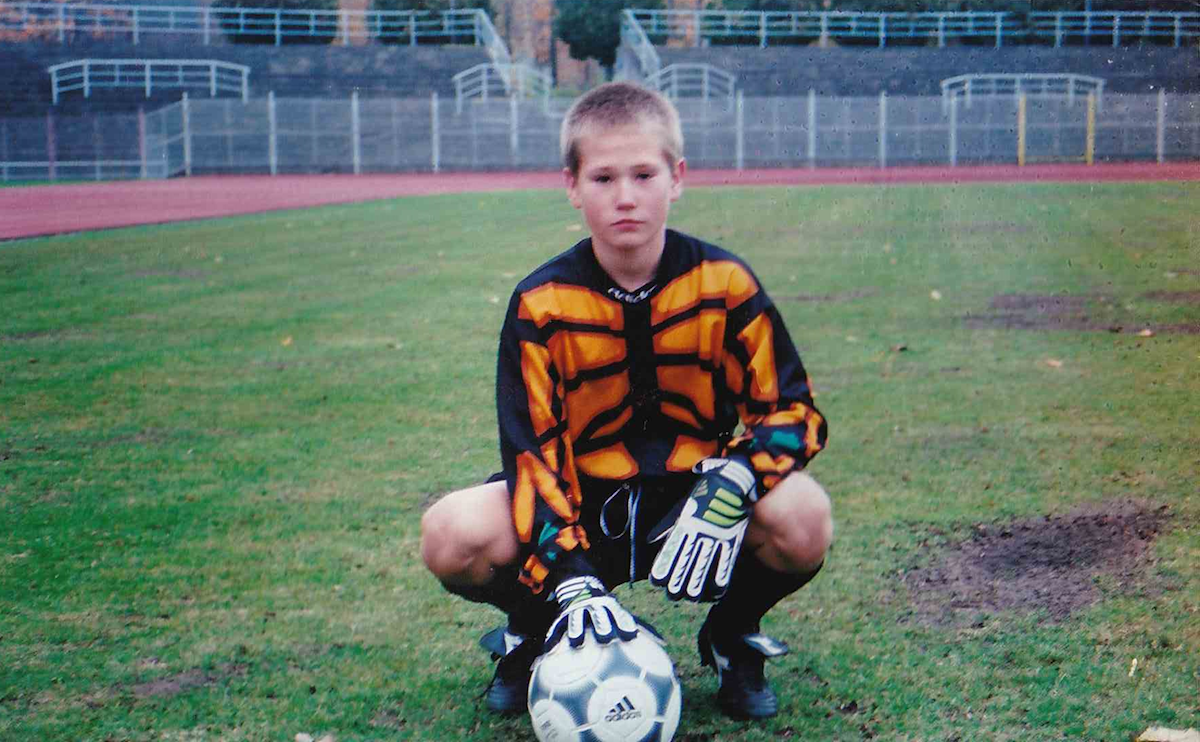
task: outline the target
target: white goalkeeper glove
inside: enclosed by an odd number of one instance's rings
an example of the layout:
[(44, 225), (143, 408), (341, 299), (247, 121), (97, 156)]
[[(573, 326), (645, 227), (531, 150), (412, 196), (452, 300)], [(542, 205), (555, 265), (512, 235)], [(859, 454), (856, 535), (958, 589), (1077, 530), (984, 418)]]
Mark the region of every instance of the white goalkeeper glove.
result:
[(618, 638), (625, 641), (633, 639), (638, 634), (639, 624), (636, 618), (619, 604), (597, 577), (587, 575), (568, 578), (558, 585), (553, 596), (560, 606), (560, 613), (549, 629), (543, 651), (548, 651), (565, 636), (572, 647), (580, 647), (584, 642), (586, 633), (590, 628), (597, 642), (604, 644)]
[[(669, 598), (705, 602), (720, 600), (728, 589), (733, 568), (742, 544), (753, 504), (757, 501), (756, 477), (744, 460), (709, 458), (700, 462), (696, 469), (700, 474), (670, 532), (670, 537), (657, 556), (650, 573), (650, 583), (665, 588)], [(651, 535), (652, 541), (665, 535), (665, 521)]]

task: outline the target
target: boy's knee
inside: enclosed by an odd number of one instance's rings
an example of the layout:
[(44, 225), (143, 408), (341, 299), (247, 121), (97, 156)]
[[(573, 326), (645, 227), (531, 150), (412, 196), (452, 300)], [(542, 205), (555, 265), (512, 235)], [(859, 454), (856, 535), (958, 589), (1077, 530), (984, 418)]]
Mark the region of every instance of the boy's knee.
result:
[(438, 506), (442, 504), (441, 500), (430, 507), (422, 516), (420, 526), (420, 550), (422, 559), (427, 568), (440, 578), (452, 572), (452, 566), (447, 562), (450, 552), (449, 547), (454, 541), (452, 522), (447, 516), (446, 508)]
[(815, 568), (822, 562), (833, 541), (834, 529), (831, 501), (824, 489), (808, 473), (798, 472), (787, 477), (760, 501), (755, 509), (755, 515), (763, 534), (759, 556), (775, 568), (787, 572), (805, 572)]
[(422, 558), (427, 568), (442, 582), (461, 584), (482, 584), (489, 581), (494, 568), (508, 564), (517, 558), (518, 546), (509, 511), (506, 490), (503, 483), (451, 493), (435, 503), (422, 515), (420, 546)]

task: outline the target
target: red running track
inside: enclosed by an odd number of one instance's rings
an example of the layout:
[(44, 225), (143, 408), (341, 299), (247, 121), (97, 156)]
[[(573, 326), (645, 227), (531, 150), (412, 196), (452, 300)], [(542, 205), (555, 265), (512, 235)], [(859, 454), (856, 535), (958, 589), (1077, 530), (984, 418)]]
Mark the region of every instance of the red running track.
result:
[[(557, 188), (564, 184), (558, 172), (503, 172), (497, 173), (277, 176), (211, 176), (161, 180), (0, 188), (0, 240), (217, 217), (430, 194)], [(917, 167), (834, 169), (697, 170), (688, 172), (685, 183), (689, 186), (813, 186), (829, 184), (933, 184), (1033, 182), (1200, 181), (1200, 162), (1183, 163), (1061, 164), (1027, 166)]]

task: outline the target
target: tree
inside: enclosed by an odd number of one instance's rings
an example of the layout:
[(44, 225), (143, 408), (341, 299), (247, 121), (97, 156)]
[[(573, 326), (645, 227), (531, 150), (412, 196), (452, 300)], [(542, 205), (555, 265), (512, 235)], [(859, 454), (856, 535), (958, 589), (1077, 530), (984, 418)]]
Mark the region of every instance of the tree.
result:
[(628, 8), (651, 10), (662, 9), (662, 0), (555, 0), (554, 34), (568, 45), (571, 58), (582, 61), (594, 57), (609, 75), (616, 60), (616, 51), (620, 43), (620, 24), (621, 12)]

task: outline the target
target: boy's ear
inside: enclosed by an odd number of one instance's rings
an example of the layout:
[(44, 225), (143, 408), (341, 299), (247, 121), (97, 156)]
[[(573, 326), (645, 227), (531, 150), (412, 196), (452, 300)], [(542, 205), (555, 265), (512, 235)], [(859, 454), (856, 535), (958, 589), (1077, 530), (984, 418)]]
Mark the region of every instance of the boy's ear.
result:
[(563, 168), (562, 172), (567, 193), (570, 203), (577, 209), (581, 208), (582, 203), (577, 189), (578, 180), (577, 176), (572, 173), (569, 168)]
[(677, 199), (681, 196), (683, 188), (683, 182), (687, 169), (687, 164), (685, 159), (681, 158), (672, 170), (672, 183), (671, 200), (673, 201)]

